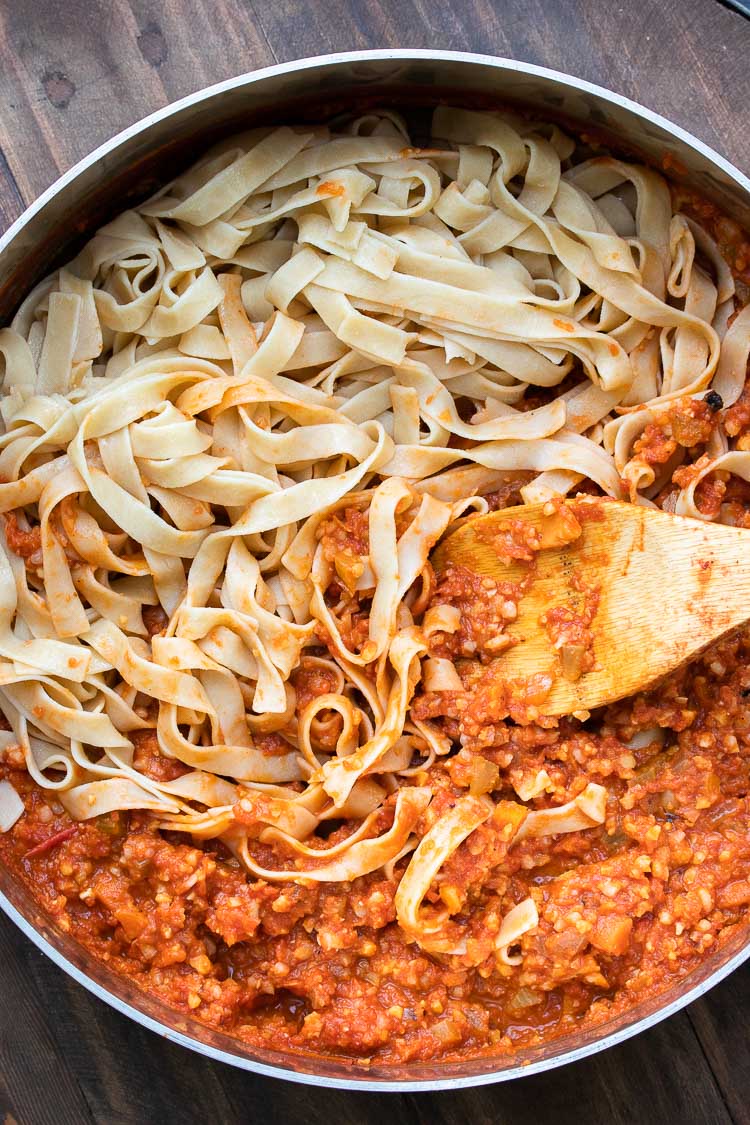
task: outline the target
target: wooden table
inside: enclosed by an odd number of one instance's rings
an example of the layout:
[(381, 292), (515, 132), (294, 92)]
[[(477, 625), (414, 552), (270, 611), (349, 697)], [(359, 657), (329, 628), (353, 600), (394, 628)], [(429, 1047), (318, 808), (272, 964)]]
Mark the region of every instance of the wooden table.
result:
[[(750, 99), (750, 21), (716, 0), (622, 0), (343, 0), (66, 0), (0, 0), (0, 229), (4, 229), (51, 181), (97, 144), (154, 109), (203, 86), (273, 62), (341, 50), (391, 46), (456, 49), (510, 56), (568, 71), (629, 95), (690, 129), (749, 172), (750, 149), (743, 131)], [(245, 1122), (261, 1116), (265, 1125), (294, 1122), (388, 1125), (552, 1121), (556, 1124), (684, 1122), (699, 1125), (750, 1122), (750, 965), (678, 1016), (623, 1046), (569, 1067), (513, 1083), (472, 1091), (409, 1096), (360, 1094), (305, 1088), (241, 1073), (161, 1041), (91, 997), (36, 951), (4, 917), (0, 917), (0, 1116), (4, 1125), (57, 1125), (90, 1121), (111, 1124)]]

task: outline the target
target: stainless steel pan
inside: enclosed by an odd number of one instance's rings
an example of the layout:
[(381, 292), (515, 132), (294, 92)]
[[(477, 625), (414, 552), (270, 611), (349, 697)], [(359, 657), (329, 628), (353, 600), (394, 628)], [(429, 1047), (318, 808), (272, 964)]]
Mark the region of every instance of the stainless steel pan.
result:
[[(117, 135), (64, 175), (37, 200), (0, 239), (0, 326), (8, 320), (19, 302), (37, 280), (70, 257), (100, 224), (152, 191), (221, 136), (259, 122), (319, 120), (343, 109), (388, 104), (407, 110), (418, 129), (438, 100), (482, 108), (510, 104), (595, 135), (620, 153), (635, 154), (662, 168), (665, 156), (689, 185), (750, 229), (750, 179), (694, 137), (653, 112), (604, 89), (554, 71), (522, 63), (477, 55), (409, 50), (384, 50), (333, 55), (283, 64), (218, 84), (167, 107)], [(210, 1057), (259, 1073), (311, 1084), (377, 1090), (430, 1090), (478, 1085), (524, 1076), (571, 1062), (615, 1044), (669, 1016), (704, 993), (750, 956), (750, 928), (703, 962), (689, 977), (599, 1028), (573, 1033), (515, 1057), (487, 1057), (459, 1062), (370, 1068), (338, 1059), (255, 1050), (162, 1005), (104, 967), (45, 917), (24, 887), (0, 869), (0, 907), (39, 948), (85, 988), (147, 1028)]]

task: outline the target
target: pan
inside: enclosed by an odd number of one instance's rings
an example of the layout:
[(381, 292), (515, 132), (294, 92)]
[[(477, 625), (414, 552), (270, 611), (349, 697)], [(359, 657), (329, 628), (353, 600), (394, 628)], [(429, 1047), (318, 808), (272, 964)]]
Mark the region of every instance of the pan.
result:
[[(602, 88), (561, 73), (517, 61), (460, 53), (417, 50), (381, 50), (331, 55), (288, 63), (236, 77), (187, 97), (138, 122), (97, 149), (58, 180), (0, 237), (0, 325), (5, 324), (33, 284), (72, 256), (100, 225), (152, 192), (222, 136), (261, 123), (320, 121), (342, 111), (387, 105), (405, 111), (416, 137), (427, 128), (431, 108), (440, 101), (481, 109), (508, 107), (559, 123), (609, 146), (616, 154), (639, 157), (684, 182), (746, 228), (750, 228), (750, 180), (716, 152), (654, 112)], [(639, 1033), (691, 1003), (750, 957), (750, 928), (707, 957), (693, 973), (607, 1023), (568, 1034), (520, 1054), (474, 1057), (462, 1061), (366, 1067), (354, 1060), (261, 1050), (249, 1047), (187, 1015), (172, 1010), (108, 970), (72, 938), (56, 928), (27, 891), (8, 871), (0, 868), (0, 907), (31, 941), (82, 986), (144, 1027), (213, 1059), (262, 1074), (322, 1086), (383, 1091), (423, 1091), (466, 1087), (513, 1079), (576, 1061)]]

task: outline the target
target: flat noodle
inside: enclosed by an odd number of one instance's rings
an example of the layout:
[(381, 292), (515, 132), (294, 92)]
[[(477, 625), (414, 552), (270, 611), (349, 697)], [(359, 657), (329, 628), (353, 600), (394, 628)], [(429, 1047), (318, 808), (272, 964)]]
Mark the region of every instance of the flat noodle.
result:
[[(475, 831), (496, 832), (498, 805), (489, 793), (455, 796), (438, 816), (426, 771), (452, 744), (437, 724), (411, 713), (414, 693), (458, 693), (463, 683), (454, 663), (429, 651), (432, 639), (460, 628), (456, 606), (429, 606), (434, 583), (428, 553), (457, 518), (488, 510), (487, 494), (517, 487), (527, 503), (568, 493), (585, 478), (609, 496), (649, 503), (662, 471), (640, 455), (641, 438), (679, 398), (699, 403), (713, 385), (728, 406), (741, 396), (750, 344), (750, 317), (735, 313), (733, 279), (711, 237), (690, 218), (673, 213), (667, 186), (655, 172), (607, 157), (575, 162), (575, 144), (554, 127), (444, 107), (435, 111), (432, 148), (413, 148), (397, 116), (373, 113), (346, 128), (256, 130), (225, 144), (146, 203), (102, 228), (73, 262), (36, 287), (0, 338), (4, 432), (0, 440), (0, 510), (10, 522), (0, 540), (0, 701), (28, 770), (78, 821), (129, 808), (151, 814), (157, 827), (224, 842), (253, 877), (282, 882), (348, 882), (374, 870), (399, 879), (395, 913), (404, 932), (429, 952), (468, 957), (458, 902), (437, 909), (423, 905)], [(604, 822), (607, 791), (594, 783), (571, 801), (548, 809), (508, 803), (506, 847), (534, 836), (588, 830)], [(708, 458), (672, 499), (674, 510), (705, 519), (695, 491), (715, 469), (750, 481), (750, 453), (716, 437)], [(531, 897), (494, 915), (486, 947), (508, 967), (522, 959), (511, 951), (539, 922)], [(135, 766), (132, 732), (153, 730), (162, 757), (183, 765), (177, 780), (156, 780)], [(538, 802), (552, 782), (543, 768), (515, 785), (521, 800)], [(39, 539), (22, 558), (13, 547), (20, 535)], [(329, 820), (343, 826), (331, 845), (320, 828)]]

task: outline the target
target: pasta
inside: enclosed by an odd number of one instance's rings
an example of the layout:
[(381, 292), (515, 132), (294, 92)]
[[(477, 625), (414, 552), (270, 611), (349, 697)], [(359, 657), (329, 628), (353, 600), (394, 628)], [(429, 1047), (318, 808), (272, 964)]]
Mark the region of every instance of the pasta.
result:
[[(467, 930), (461, 893), (433, 895), (483, 825), (506, 856), (538, 837), (599, 830), (607, 818), (607, 787), (594, 781), (560, 795), (546, 768), (513, 774), (513, 800), (497, 800), (490, 780), (446, 803), (430, 771), (455, 745), (441, 720), (414, 706), (415, 698), (459, 693), (465, 686), (455, 661), (441, 646), (462, 628), (458, 606), (437, 596), (429, 552), (457, 519), (486, 512), (502, 490), (530, 503), (564, 496), (581, 488), (699, 518), (733, 518), (701, 505), (701, 483), (721, 472), (750, 482), (750, 453), (713, 428), (704, 458), (670, 491), (689, 442), (651, 458), (649, 440), (677, 407), (697, 414), (731, 406), (742, 394), (750, 345), (750, 315), (741, 310), (732, 273), (710, 232), (678, 210), (658, 172), (602, 154), (585, 155), (558, 127), (512, 116), (439, 107), (428, 146), (414, 147), (401, 117), (384, 110), (329, 127), (257, 129), (223, 142), (146, 202), (105, 225), (69, 264), (35, 287), (0, 337), (4, 428), (0, 445), (0, 702), (30, 777), (78, 823), (133, 809), (163, 833), (221, 843), (250, 876), (276, 885), (346, 884), (377, 871), (398, 882), (394, 915), (405, 936), (427, 953), (471, 968), (494, 957), (510, 971), (539, 925), (542, 896), (497, 894), (480, 930)], [(177, 773), (150, 771), (138, 763), (137, 738), (150, 730)], [(22, 813), (12, 797), (3, 801), (3, 831)], [(325, 688), (300, 702), (298, 686), (314, 676)]]

